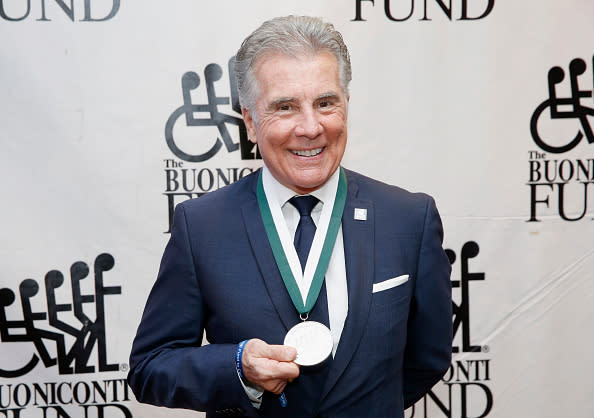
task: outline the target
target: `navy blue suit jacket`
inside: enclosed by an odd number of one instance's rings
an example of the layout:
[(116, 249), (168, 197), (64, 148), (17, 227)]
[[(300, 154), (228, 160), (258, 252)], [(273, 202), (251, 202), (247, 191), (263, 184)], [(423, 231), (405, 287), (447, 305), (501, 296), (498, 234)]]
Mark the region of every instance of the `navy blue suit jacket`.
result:
[[(404, 409), (422, 397), (439, 379), (450, 365), (452, 334), (450, 264), (442, 248), (442, 225), (432, 198), (424, 194), (408, 192), (347, 170), (348, 194), (342, 222), (348, 293), (348, 314), (335, 357), (326, 368), (322, 380), (313, 378), (302, 367), (302, 376), (285, 388), (289, 405), (284, 409), (271, 393), (266, 393), (260, 410), (253, 408), (238, 378), (234, 361), (237, 344), (244, 339), (259, 338), (270, 344), (282, 344), (286, 332), (300, 320), (285, 288), (272, 253), (259, 212), (256, 195), (257, 173), (202, 197), (179, 204), (176, 209), (170, 240), (164, 253), (158, 277), (149, 297), (133, 346), (130, 362), (129, 383), (139, 401), (157, 405), (206, 411), (208, 416), (236, 414), (248, 416), (287, 417), (327, 416), (338, 417), (402, 417)], [(402, 275), (410, 275), (406, 283), (381, 292), (372, 293), (373, 284)], [(354, 220), (354, 208), (367, 209), (367, 220)], [(203, 330), (211, 345), (201, 346)]]

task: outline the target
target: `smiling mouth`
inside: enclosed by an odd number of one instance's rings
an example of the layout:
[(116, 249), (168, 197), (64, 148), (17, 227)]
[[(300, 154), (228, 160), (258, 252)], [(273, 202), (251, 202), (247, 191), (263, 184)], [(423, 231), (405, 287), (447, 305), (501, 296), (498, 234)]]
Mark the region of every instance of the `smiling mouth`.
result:
[(315, 148), (317, 149), (305, 150), (292, 150), (291, 152), (296, 155), (299, 156), (306, 157), (310, 157), (315, 156), (319, 154), (323, 151), (323, 148)]

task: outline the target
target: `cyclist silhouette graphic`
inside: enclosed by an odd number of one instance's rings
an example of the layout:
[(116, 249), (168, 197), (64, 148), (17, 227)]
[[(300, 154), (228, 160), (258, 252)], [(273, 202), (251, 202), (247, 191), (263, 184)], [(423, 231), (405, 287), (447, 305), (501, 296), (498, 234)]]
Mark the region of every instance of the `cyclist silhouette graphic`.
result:
[[(566, 152), (576, 147), (585, 135), (589, 143), (594, 143), (594, 134), (588, 120), (588, 115), (594, 115), (594, 108), (586, 107), (581, 104), (581, 98), (592, 98), (592, 91), (580, 90), (578, 80), (579, 76), (583, 74), (586, 70), (586, 65), (584, 60), (580, 58), (574, 58), (569, 65), (569, 74), (571, 86), (571, 97), (567, 98), (557, 98), (556, 85), (560, 84), (565, 78), (565, 73), (561, 67), (556, 66), (551, 68), (548, 73), (548, 83), (549, 97), (536, 108), (531, 118), (530, 127), (531, 133), (536, 144), (543, 150), (553, 153), (561, 153)], [(550, 115), (551, 119), (577, 119), (580, 121), (582, 130), (578, 131), (574, 137), (562, 145), (552, 145), (544, 140), (541, 136), (538, 130), (538, 121), (546, 108), (550, 108)], [(559, 106), (571, 106), (571, 110), (560, 110)], [(593, 58), (593, 77), (594, 75), (594, 56)]]
[[(248, 159), (261, 158), (258, 151), (253, 152), (255, 145), (248, 140), (245, 126), (242, 118), (229, 115), (219, 112), (218, 105), (230, 105), (230, 97), (220, 97), (216, 95), (214, 83), (222, 78), (223, 72), (220, 65), (211, 62), (204, 70), (204, 77), (206, 85), (208, 104), (192, 104), (191, 91), (196, 89), (200, 84), (200, 77), (193, 71), (186, 72), (182, 77), (182, 88), (183, 104), (172, 113), (166, 122), (165, 131), (166, 142), (171, 150), (178, 158), (192, 162), (201, 162), (212, 158), (221, 148), (224, 143), (228, 152), (236, 151), (241, 145), (241, 159)], [(186, 126), (217, 126), (221, 138), (217, 137), (212, 147), (205, 152), (198, 154), (191, 154), (186, 152), (179, 147), (174, 138), (173, 129), (176, 122), (184, 114)], [(228, 61), (229, 77), (231, 92), (231, 101), (232, 109), (240, 115), (241, 112), (233, 68), (234, 64), (234, 56)], [(227, 128), (227, 123), (238, 126), (240, 138), (239, 144), (234, 142)], [(195, 112), (208, 113), (209, 117), (199, 118), (195, 117)]]

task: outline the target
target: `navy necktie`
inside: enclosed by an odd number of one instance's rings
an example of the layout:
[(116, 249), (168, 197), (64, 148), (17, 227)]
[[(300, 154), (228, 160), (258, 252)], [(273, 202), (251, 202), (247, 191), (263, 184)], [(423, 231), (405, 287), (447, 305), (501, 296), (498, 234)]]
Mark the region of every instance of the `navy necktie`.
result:
[(294, 237), (294, 244), (302, 267), (302, 271), (304, 271), (308, 256), (315, 233), (316, 227), (311, 216), (311, 211), (319, 201), (318, 199), (310, 195), (305, 196), (297, 196), (290, 199), (289, 201), (298, 211), (300, 215), (300, 219)]

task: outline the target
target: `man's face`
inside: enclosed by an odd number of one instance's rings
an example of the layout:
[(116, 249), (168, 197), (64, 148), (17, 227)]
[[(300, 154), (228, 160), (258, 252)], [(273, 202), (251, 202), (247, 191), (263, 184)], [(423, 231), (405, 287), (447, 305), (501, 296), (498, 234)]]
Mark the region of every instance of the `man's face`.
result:
[(244, 108), (243, 114), (250, 139), (257, 144), (265, 164), (279, 182), (299, 194), (306, 194), (321, 187), (337, 169), (344, 153), (347, 139), (347, 102), (340, 83), (337, 60), (330, 53), (322, 53), (315, 55), (303, 55), (295, 58), (280, 54), (269, 55), (259, 58), (254, 69), (258, 95), (253, 116)]

